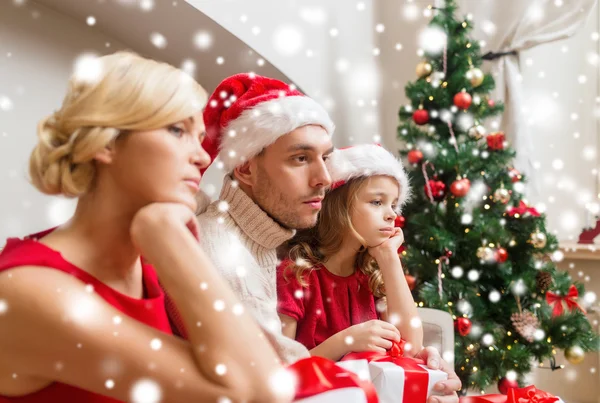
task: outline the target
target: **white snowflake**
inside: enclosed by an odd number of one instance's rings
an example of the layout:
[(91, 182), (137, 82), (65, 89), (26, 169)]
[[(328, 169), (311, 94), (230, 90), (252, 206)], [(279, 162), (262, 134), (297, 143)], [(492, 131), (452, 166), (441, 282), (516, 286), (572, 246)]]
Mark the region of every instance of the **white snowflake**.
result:
[(167, 44), (167, 40), (165, 36), (158, 32), (154, 32), (150, 34), (150, 42), (156, 47), (160, 49), (162, 49), (166, 48)]
[(92, 53), (83, 53), (75, 59), (73, 76), (75, 80), (87, 83), (94, 83), (99, 81), (103, 74), (103, 68), (102, 63), (97, 55)]
[(152, 11), (154, 8), (154, 0), (140, 0), (140, 8), (144, 11), (149, 12), (147, 11)]
[(156, 351), (160, 350), (162, 346), (162, 342), (160, 339), (156, 338), (155, 338), (151, 340), (150, 345), (151, 349), (155, 351)]
[(501, 293), (496, 290), (492, 290), (489, 295), (489, 299), (492, 303), (496, 303), (500, 301), (501, 297)]
[(210, 49), (213, 43), (213, 37), (211, 33), (207, 31), (202, 30), (195, 33), (193, 40), (196, 47), (199, 49), (204, 51)]
[(8, 304), (5, 299), (0, 299), (0, 315), (5, 314), (8, 310)]
[(214, 309), (219, 312), (224, 310), (225, 308), (225, 302), (222, 300), (215, 300), (214, 304), (213, 305)]
[(463, 276), (464, 272), (463, 268), (459, 266), (454, 266), (451, 271), (451, 275), (455, 278), (460, 278)]
[(302, 49), (304, 42), (303, 35), (299, 28), (293, 25), (285, 25), (276, 29), (272, 38), (274, 49), (280, 54), (284, 56), (292, 56), (298, 53)]
[(477, 281), (479, 278), (479, 272), (476, 270), (473, 269), (468, 272), (468, 279), (473, 282)]
[(225, 364), (217, 364), (215, 368), (215, 371), (217, 375), (225, 375), (226, 371), (227, 373), (227, 368)]
[(131, 399), (134, 403), (157, 403), (161, 401), (162, 395), (162, 391), (158, 383), (152, 380), (148, 379), (141, 379), (135, 383), (132, 387), (130, 395)]
[(238, 303), (237, 303), (233, 306), (232, 310), (233, 314), (237, 316), (241, 315), (244, 311), (244, 308), (242, 304)]
[(440, 54), (447, 42), (447, 36), (445, 31), (440, 28), (436, 26), (427, 26), (419, 35), (419, 46), (428, 53), (435, 55)]
[(486, 333), (482, 338), (482, 344), (486, 346), (489, 346), (493, 344), (495, 340), (494, 339), (493, 335)]

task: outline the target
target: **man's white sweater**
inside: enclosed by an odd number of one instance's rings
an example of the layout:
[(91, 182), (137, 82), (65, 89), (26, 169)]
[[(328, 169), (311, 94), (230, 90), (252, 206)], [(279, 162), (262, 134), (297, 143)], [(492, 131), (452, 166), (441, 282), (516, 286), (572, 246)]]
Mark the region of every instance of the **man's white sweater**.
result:
[(276, 274), (277, 261), (276, 248), (294, 235), (294, 231), (284, 228), (267, 215), (243, 190), (236, 186), (236, 182), (226, 174), (219, 199), (209, 205), (205, 211), (198, 216), (201, 245), (247, 309), (251, 312), (263, 329), (283, 361), (289, 363), (309, 356), (308, 350), (301, 344), (283, 335), (281, 331), (281, 324), (277, 312), (277, 297)]

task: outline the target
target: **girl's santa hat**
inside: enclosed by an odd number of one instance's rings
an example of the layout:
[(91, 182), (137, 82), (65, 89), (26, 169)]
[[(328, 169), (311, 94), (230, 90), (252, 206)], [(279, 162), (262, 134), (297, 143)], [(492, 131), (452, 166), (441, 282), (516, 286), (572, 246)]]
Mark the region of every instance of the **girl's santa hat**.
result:
[(411, 191), (408, 177), (400, 160), (381, 146), (373, 144), (364, 144), (335, 150), (326, 161), (326, 164), (332, 180), (331, 190), (338, 188), (354, 178), (382, 175), (389, 176), (395, 179), (399, 184), (398, 213), (408, 199)]
[(293, 86), (277, 80), (250, 73), (242, 73), (230, 77), (222, 81), (210, 97), (203, 115), (206, 128), (206, 137), (201, 146), (209, 153), (212, 161), (218, 156), (226, 171), (230, 172), (237, 166), (257, 155), (265, 148), (273, 143), (280, 137), (300, 127), (308, 125), (318, 125), (324, 128), (329, 136), (333, 135), (334, 125), (325, 109), (314, 100), (304, 95)]

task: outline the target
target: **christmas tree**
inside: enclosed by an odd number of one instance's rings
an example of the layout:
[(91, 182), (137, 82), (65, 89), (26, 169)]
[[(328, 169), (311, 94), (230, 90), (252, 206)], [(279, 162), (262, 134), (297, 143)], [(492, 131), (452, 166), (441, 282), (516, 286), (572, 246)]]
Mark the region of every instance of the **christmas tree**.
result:
[[(416, 280), (415, 299), (419, 305), (448, 311), (455, 321), (455, 367), (465, 389), (481, 391), (496, 383), (502, 393), (510, 386), (524, 386), (524, 376), (531, 371), (533, 359), (546, 366), (549, 358), (551, 368), (556, 369), (554, 355), (562, 348), (571, 364), (581, 362), (585, 352), (599, 350), (599, 341), (586, 316), (582, 285), (574, 282), (568, 273), (556, 269), (554, 262), (561, 259), (557, 239), (546, 231), (545, 217), (523, 199), (524, 177), (510, 165), (516, 152), (507, 145), (504, 133), (486, 129), (486, 119), (502, 113), (504, 107), (488, 96), (495, 86), (492, 76), (481, 71), (481, 64), (491, 55), (482, 56), (478, 42), (468, 37), (473, 25), (471, 18), (457, 19), (455, 0), (446, 0), (444, 7), (433, 7), (434, 15), (426, 34), (430, 43), (417, 67), (418, 79), (405, 87), (410, 104), (400, 108), (398, 135), (406, 146), (401, 153), (406, 157), (415, 194), (400, 219), (406, 238), (406, 248), (402, 253), (403, 264)], [(594, 300), (591, 292), (586, 300)]]

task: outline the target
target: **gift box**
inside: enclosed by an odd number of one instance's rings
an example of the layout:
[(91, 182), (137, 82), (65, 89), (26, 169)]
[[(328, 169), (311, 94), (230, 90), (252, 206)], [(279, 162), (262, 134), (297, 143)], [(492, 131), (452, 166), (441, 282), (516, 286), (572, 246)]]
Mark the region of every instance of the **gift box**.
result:
[(370, 381), (371, 379), (370, 373), (369, 362), (365, 359), (361, 359), (357, 360), (349, 360), (337, 362), (336, 365), (345, 369), (355, 374), (362, 380)]
[(378, 403), (377, 394), (373, 385), (369, 380), (362, 380), (356, 374), (337, 365), (333, 361), (320, 357), (313, 356), (298, 361), (287, 368), (292, 373), (296, 381), (296, 390), (294, 402), (300, 403)]
[(532, 385), (524, 388), (511, 388), (508, 390), (506, 395), (500, 394), (492, 394), (476, 396), (469, 396), (460, 398), (460, 403), (565, 403), (558, 397), (554, 396), (547, 392), (538, 389)]
[(440, 370), (429, 369), (422, 361), (402, 356), (404, 343), (394, 343), (393, 347), (384, 354), (365, 352), (348, 354), (342, 359), (342, 363), (348, 362), (352, 363), (360, 369), (360, 365), (356, 361), (368, 361), (370, 378), (376, 390), (381, 403), (425, 403), (429, 396), (439, 394), (432, 389), (436, 383), (447, 379), (448, 374)]

